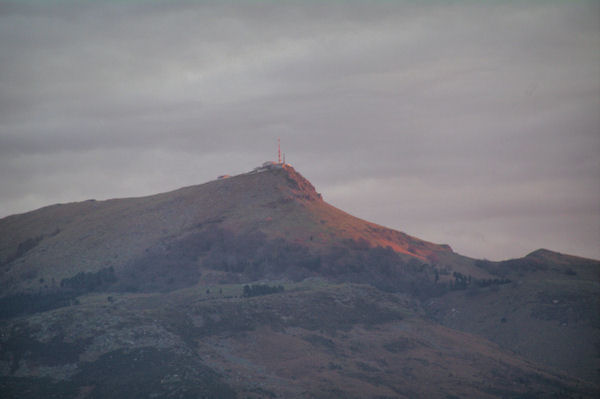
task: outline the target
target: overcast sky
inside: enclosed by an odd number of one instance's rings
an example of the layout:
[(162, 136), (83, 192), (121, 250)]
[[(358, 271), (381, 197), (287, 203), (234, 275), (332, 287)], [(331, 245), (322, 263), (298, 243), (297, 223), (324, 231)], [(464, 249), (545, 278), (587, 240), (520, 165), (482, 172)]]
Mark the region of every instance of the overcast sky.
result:
[(0, 1), (0, 217), (55, 203), (152, 194), (212, 180), (218, 175), (246, 172), (266, 160), (275, 160), (279, 136), (288, 161), (314, 184), (327, 202), (360, 217), (430, 241), (450, 244), (459, 254), (496, 260), (522, 256), (540, 247), (600, 259), (600, 2), (570, 1), (326, 1), (221, 2), (134, 1), (124, 2)]

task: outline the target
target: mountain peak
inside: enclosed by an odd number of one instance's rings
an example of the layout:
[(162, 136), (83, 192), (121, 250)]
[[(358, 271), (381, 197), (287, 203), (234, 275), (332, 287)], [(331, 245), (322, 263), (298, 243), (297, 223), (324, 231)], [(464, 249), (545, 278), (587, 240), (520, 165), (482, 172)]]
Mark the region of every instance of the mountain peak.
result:
[[(393, 252), (407, 261), (412, 259), (427, 263), (464, 264), (464, 260), (448, 247), (431, 243), (355, 217), (325, 202), (312, 184), (289, 164), (267, 162), (249, 172), (233, 176), (223, 176), (213, 181), (146, 197), (75, 203), (46, 208), (0, 220), (0, 268), (5, 272), (0, 278), (0, 282), (16, 292), (36, 290), (41, 281), (68, 279), (81, 272), (95, 273), (110, 267), (124, 281), (139, 279), (141, 274), (157, 281), (173, 275), (174, 287), (195, 280), (201, 269), (218, 270), (224, 280), (237, 278), (238, 274), (245, 278), (262, 276), (246, 264), (250, 258), (258, 265), (284, 265), (295, 277), (316, 274), (348, 273), (346, 260), (356, 253), (362, 256), (389, 256)], [(290, 259), (271, 259), (262, 253), (272, 246), (275, 253), (290, 253)], [(268, 269), (270, 274), (286, 275), (284, 270)], [(370, 250), (391, 251), (379, 254)], [(468, 272), (476, 275), (476, 270)]]
[[(279, 181), (279, 187), (288, 189), (290, 194), (297, 198), (311, 201), (322, 200), (322, 196), (316, 190), (309, 180), (307, 179), (294, 169), (290, 164), (282, 163), (277, 163), (269, 161), (264, 163), (260, 166), (247, 173), (235, 177), (241, 177), (249, 175), (257, 175), (261, 177), (273, 177), (284, 178), (285, 183), (282, 187)], [(261, 179), (260, 184), (269, 184), (269, 180), (265, 179)]]
[(543, 248), (540, 248), (526, 255), (526, 257), (541, 257), (546, 256), (561, 255), (560, 253)]

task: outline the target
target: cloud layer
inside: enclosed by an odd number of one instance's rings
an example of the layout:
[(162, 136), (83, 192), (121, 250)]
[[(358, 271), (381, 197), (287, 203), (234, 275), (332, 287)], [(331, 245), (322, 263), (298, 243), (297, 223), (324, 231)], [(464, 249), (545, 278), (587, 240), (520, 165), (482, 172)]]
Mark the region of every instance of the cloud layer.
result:
[(289, 161), (318, 187), (327, 201), (353, 214), (432, 241), (447, 243), (465, 255), (495, 259), (519, 256), (541, 247), (600, 259), (600, 7), (597, 2), (370, 2), (186, 2), (74, 3), (54, 2), (0, 2), (0, 215), (4, 216), (56, 202), (150, 194), (210, 180), (219, 174), (244, 172), (275, 155), (276, 138), (280, 136)]

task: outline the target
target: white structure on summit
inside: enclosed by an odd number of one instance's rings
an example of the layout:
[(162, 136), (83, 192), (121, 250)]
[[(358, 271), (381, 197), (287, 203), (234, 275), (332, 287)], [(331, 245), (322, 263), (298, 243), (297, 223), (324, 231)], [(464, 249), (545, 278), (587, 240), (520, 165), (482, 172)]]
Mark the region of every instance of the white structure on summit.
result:
[[(262, 165), (255, 168), (245, 174), (251, 174), (263, 172), (270, 170), (283, 169), (287, 167), (292, 167), (285, 162), (285, 153), (281, 152), (280, 140), (279, 137), (277, 141), (278, 145), (278, 162), (272, 161), (265, 161)], [(222, 180), (232, 177), (228, 174), (224, 174), (217, 177), (218, 180)]]
[(278, 162), (270, 161), (266, 161), (260, 166), (255, 168), (249, 173), (256, 173), (274, 169), (279, 169), (284, 168), (289, 165), (285, 163), (285, 154), (283, 154), (283, 162), (282, 160), (282, 156), (280, 143), (280, 139), (278, 137)]

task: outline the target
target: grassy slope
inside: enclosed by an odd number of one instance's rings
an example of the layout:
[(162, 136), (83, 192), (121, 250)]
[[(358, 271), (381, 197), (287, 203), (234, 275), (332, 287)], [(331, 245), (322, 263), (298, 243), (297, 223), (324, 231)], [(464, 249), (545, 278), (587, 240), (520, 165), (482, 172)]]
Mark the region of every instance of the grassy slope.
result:
[[(191, 397), (202, 392), (212, 396), (254, 398), (279, 397), (399, 398), (498, 397), (594, 397), (597, 387), (547, 371), (503, 351), (497, 346), (481, 338), (449, 329), (425, 320), (412, 300), (398, 295), (382, 293), (370, 287), (357, 285), (330, 285), (315, 281), (287, 287), (285, 293), (249, 298), (225, 298), (241, 292), (241, 285), (211, 286), (209, 294), (204, 286), (193, 287), (166, 294), (118, 294), (108, 301), (106, 295), (88, 295), (78, 305), (0, 323), (1, 340), (0, 367), (4, 376), (0, 384), (9, 397), (37, 397), (40, 392), (48, 396), (58, 394), (63, 397), (124, 397), (133, 395)], [(101, 380), (113, 387), (109, 393)]]
[(429, 300), (426, 306), (433, 319), (449, 327), (483, 336), (521, 355), (540, 363), (568, 372), (572, 375), (592, 381), (600, 381), (600, 282), (598, 278), (600, 270), (600, 262), (560, 254), (549, 251), (541, 250), (521, 259), (493, 264), (489, 269), (511, 279), (511, 284), (485, 288), (473, 288), (448, 294), (443, 297)]

